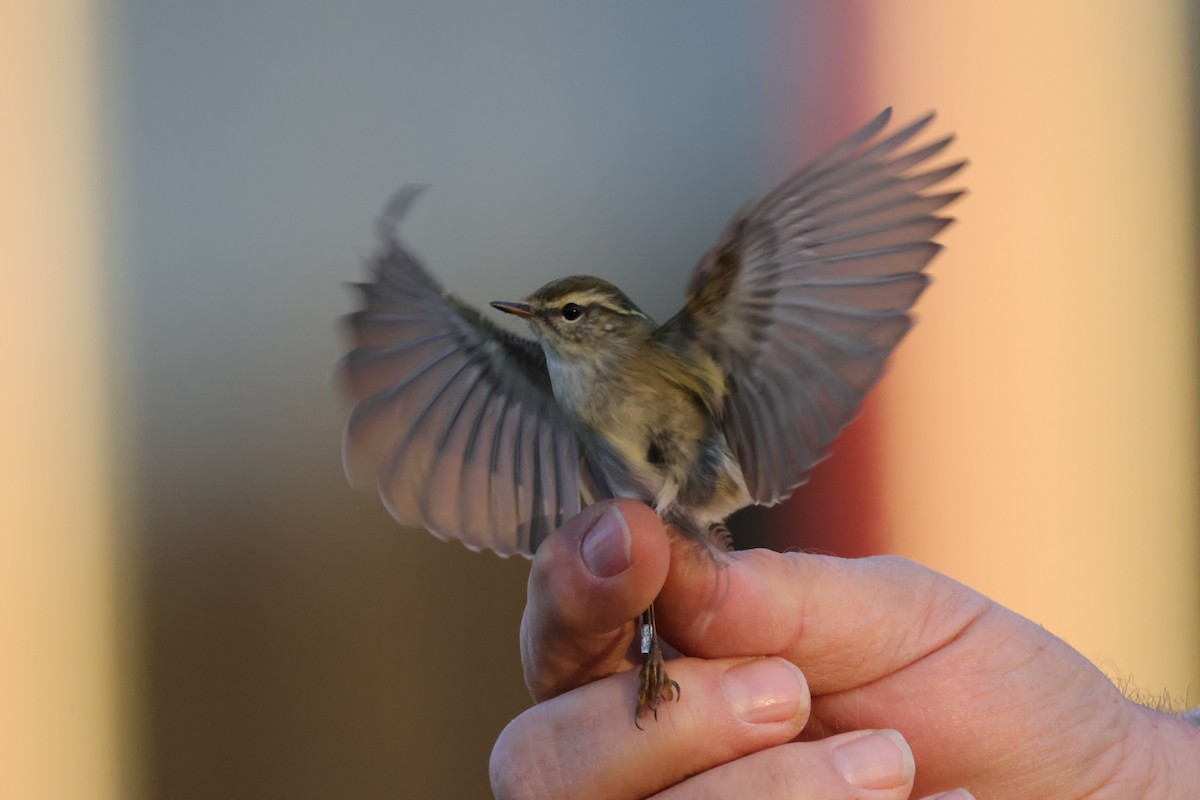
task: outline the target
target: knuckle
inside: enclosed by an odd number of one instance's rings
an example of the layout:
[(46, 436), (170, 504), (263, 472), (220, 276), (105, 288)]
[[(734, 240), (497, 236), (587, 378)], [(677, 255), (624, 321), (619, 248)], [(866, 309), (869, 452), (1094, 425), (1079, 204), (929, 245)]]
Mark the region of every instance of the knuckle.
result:
[(789, 743), (773, 748), (766, 752), (758, 767), (760, 771), (759, 778), (766, 797), (810, 797), (820, 773), (806, 756), (806, 745), (802, 743)]
[(859, 560), (865, 565), (881, 569), (890, 569), (906, 571), (923, 570), (923, 567), (910, 559), (902, 556), (890, 554), (881, 554), (867, 557)]
[(761, 770), (759, 775), (760, 787), (768, 797), (803, 797), (803, 792), (811, 788), (811, 781), (802, 780), (798, 772), (796, 760), (785, 757), (785, 747), (779, 748), (759, 765)]
[(528, 711), (513, 720), (503, 729), (492, 750), (489, 762), (489, 775), (493, 792), (497, 800), (544, 800), (552, 796), (545, 780), (545, 765), (541, 763), (541, 749), (537, 745), (539, 739), (536, 721)]

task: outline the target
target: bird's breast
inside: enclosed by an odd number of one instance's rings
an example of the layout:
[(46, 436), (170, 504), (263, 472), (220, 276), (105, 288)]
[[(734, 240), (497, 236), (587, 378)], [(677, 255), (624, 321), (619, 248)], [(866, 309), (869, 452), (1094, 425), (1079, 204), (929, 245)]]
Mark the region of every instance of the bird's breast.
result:
[(661, 514), (674, 520), (682, 518), (700, 520), (698, 527), (723, 520), (729, 512), (749, 503), (741, 472), (727, 444), (716, 412), (723, 403), (705, 366), (666, 362), (633, 364), (595, 359), (592, 363), (573, 363), (551, 358), (547, 360), (556, 399), (573, 419), (606, 442), (638, 485), (642, 486)]

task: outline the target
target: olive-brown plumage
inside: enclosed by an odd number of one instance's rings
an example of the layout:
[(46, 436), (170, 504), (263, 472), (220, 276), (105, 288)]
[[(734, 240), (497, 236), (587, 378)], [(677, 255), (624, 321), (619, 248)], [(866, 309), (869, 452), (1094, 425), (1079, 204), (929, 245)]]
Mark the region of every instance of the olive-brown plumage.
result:
[(554, 397), (574, 425), (602, 444), (619, 463), (613, 479), (620, 482), (625, 493), (648, 499), (662, 516), (686, 532), (703, 537), (734, 511), (750, 503), (738, 464), (727, 443), (721, 425), (726, 388), (723, 372), (707, 352), (655, 323), (620, 290), (604, 280), (589, 276), (574, 276), (551, 282), (521, 304), (493, 303), (496, 308), (527, 318), (544, 353)]

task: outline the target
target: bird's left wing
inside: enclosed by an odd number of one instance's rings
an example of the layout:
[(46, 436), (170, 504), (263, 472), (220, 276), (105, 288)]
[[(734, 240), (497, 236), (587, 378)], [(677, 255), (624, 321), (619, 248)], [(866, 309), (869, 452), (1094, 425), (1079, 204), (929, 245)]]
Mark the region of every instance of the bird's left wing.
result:
[(699, 344), (725, 371), (728, 392), (723, 423), (725, 435), (740, 463), (751, 497), (760, 504), (781, 500), (805, 480), (811, 467), (827, 455), (833, 439), (855, 414), (865, 393), (880, 375), (887, 356), (910, 327), (909, 310), (927, 284), (923, 269), (941, 247), (931, 239), (952, 220), (935, 214), (962, 192), (929, 193), (930, 189), (961, 169), (963, 161), (932, 170), (924, 165), (944, 149), (952, 136), (903, 153), (903, 148), (932, 120), (932, 114), (884, 138), (877, 137), (890, 119), (890, 108), (822, 157), (811, 162), (733, 220), (716, 247), (707, 253), (693, 273), (684, 310), (664, 326), (663, 335)]
[(363, 308), (347, 317), (354, 347), (339, 365), (339, 374), (355, 406), (344, 433), (344, 465), (351, 484), (375, 486), (389, 511), (403, 524), (423, 526), (441, 538), (459, 540), (472, 549), (530, 556), (545, 537), (581, 508), (581, 493), (593, 500), (613, 495), (597, 453), (584, 442), (555, 402), (540, 345), (494, 326), (475, 309), (445, 292), (396, 237), (396, 226), (420, 187), (407, 187), (395, 196), (380, 223), (381, 249), (373, 261), (373, 282), (358, 285)]

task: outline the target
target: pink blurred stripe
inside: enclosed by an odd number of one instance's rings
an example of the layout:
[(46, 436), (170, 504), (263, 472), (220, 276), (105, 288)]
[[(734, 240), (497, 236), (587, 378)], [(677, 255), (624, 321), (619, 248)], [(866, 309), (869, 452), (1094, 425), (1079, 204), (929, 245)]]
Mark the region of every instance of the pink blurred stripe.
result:
[[(852, 3), (791, 4), (779, 10), (778, 28), (784, 38), (776, 45), (787, 49), (770, 63), (786, 73), (774, 77), (781, 88), (777, 102), (798, 116), (793, 127), (803, 132), (803, 141), (791, 143), (784, 163), (801, 163), (852, 131), (882, 109), (871, 107), (870, 94), (873, 65), (869, 50), (870, 14), (866, 4)], [(762, 544), (777, 550), (798, 548), (851, 557), (880, 553), (886, 544), (884, 512), (881, 506), (883, 473), (879, 465), (879, 417), (871, 412), (880, 399), (874, 391), (867, 401), (864, 413), (838, 439), (832, 457), (815, 469), (809, 482), (780, 507), (755, 515), (752, 524), (764, 527)]]

